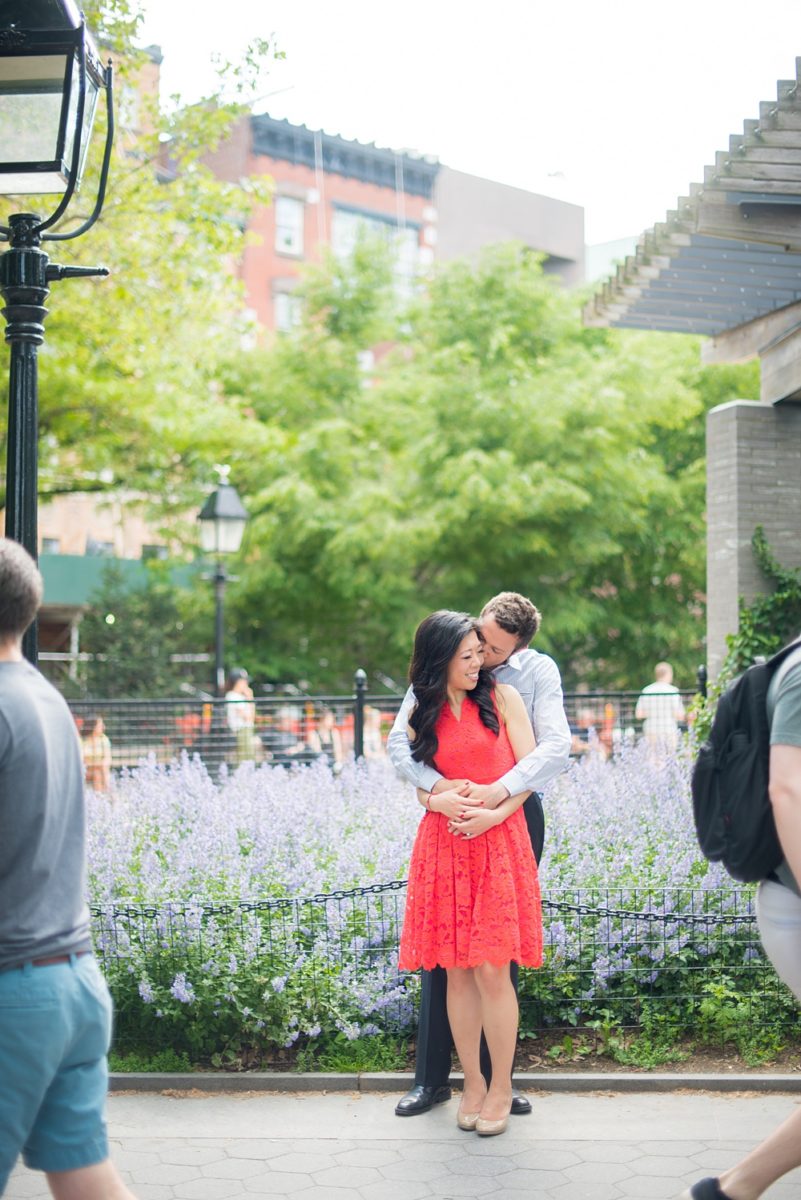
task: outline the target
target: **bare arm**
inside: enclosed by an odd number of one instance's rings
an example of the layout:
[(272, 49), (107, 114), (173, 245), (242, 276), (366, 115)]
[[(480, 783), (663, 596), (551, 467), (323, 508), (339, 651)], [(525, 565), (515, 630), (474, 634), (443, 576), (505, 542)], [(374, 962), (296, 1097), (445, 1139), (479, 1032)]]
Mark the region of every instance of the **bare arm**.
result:
[(770, 752), (770, 773), (769, 792), (779, 838), (786, 860), (795, 879), (801, 882), (801, 746), (776, 744), (772, 746)]
[[(524, 702), (514, 687), (499, 684), (496, 691), (501, 717), (505, 724), (511, 745), (517, 760), (524, 758), (532, 752), (535, 746), (534, 732)], [(465, 811), (464, 815), (451, 821), (451, 830), (464, 836), (476, 836), (494, 825), (500, 824), (520, 808), (530, 794), (530, 790), (523, 790), (503, 800), (493, 807), (485, 806)], [(475, 793), (475, 784), (471, 789), (471, 794)]]

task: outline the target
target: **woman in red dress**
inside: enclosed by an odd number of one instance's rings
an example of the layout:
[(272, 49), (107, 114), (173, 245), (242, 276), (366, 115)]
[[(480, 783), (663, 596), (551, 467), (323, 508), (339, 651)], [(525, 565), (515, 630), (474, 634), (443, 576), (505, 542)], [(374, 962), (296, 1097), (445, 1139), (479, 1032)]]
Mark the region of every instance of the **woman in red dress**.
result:
[[(492, 810), (464, 798), (456, 787), (434, 794), (418, 793), (427, 811), (420, 824), (411, 856), (399, 965), (404, 970), (446, 968), (448, 1017), (465, 1079), (457, 1120), (459, 1127), (487, 1136), (505, 1131), (511, 1104), (511, 1078), (518, 1023), (517, 1000), (510, 976), (510, 961), (537, 968), (542, 962), (542, 920), (537, 869), (521, 806), (528, 792), (509, 798)], [(534, 736), (523, 701), (514, 688), (494, 683), (490, 673), (482, 669), (483, 651), (476, 621), (464, 614), (440, 610), (424, 620), (416, 632), (410, 676), (416, 699), (409, 730), (413, 757), (434, 766), (447, 779), (492, 784), (535, 747)], [(479, 1044), (483, 1027), (492, 1062), (492, 1080), (489, 1091), (479, 1066)]]

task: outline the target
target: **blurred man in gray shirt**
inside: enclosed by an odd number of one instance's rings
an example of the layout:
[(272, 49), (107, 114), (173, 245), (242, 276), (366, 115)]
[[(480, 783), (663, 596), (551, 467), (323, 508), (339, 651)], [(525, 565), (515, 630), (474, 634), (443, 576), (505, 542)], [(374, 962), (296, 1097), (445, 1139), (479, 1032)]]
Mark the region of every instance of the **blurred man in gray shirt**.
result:
[(107, 1085), (107, 1055), (111, 1026), (111, 998), (92, 954), (85, 889), (85, 817), (82, 761), (76, 727), (62, 696), (22, 656), (22, 635), (34, 619), (42, 597), (42, 579), (34, 562), (19, 544), (0, 537), (0, 1195), (20, 1153), (28, 1167), (45, 1171), (55, 1200), (134, 1200), (109, 1160), (104, 1114)]

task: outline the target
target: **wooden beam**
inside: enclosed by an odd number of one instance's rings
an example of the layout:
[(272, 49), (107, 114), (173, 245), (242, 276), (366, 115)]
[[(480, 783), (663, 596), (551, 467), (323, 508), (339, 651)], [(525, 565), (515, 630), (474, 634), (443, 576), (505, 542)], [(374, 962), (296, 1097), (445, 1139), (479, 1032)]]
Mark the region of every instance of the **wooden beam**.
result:
[(702, 345), (701, 355), (703, 364), (737, 363), (749, 361), (778, 338), (796, 328), (801, 322), (801, 305), (800, 301), (712, 337)]
[(765, 243), (795, 251), (801, 251), (801, 207), (789, 206), (773, 206), (767, 211), (761, 212), (753, 208), (746, 214), (738, 205), (723, 202), (710, 191), (709, 197), (699, 203), (695, 218), (695, 231), (699, 234), (723, 238), (733, 238), (741, 241)]
[(760, 398), (763, 403), (775, 404), (785, 401), (801, 401), (801, 321), (795, 328), (787, 332), (762, 351), (760, 356), (761, 376)]

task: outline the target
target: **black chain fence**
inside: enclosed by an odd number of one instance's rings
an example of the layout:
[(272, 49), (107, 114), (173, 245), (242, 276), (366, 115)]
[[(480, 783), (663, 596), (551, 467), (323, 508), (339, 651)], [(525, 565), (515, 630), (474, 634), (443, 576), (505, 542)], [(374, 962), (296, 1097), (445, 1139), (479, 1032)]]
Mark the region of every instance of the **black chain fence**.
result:
[[(397, 947), (406, 883), (398, 881), (301, 899), (280, 898), (229, 903), (94, 906), (93, 921), (96, 948), (117, 1003), (117, 1048), (167, 1046), (208, 1057), (221, 1047), (299, 1047), (330, 1038), (384, 1033), (403, 1038), (415, 1030), (419, 977), (397, 972)], [(592, 1028), (601, 1037), (623, 1030), (662, 1040), (691, 1036), (706, 1044), (747, 1041), (769, 1049), (798, 1030), (795, 1004), (762, 953), (756, 931), (752, 888), (625, 888), (546, 891), (543, 897), (545, 951), (542, 969), (520, 971), (521, 1033), (525, 1036)]]

